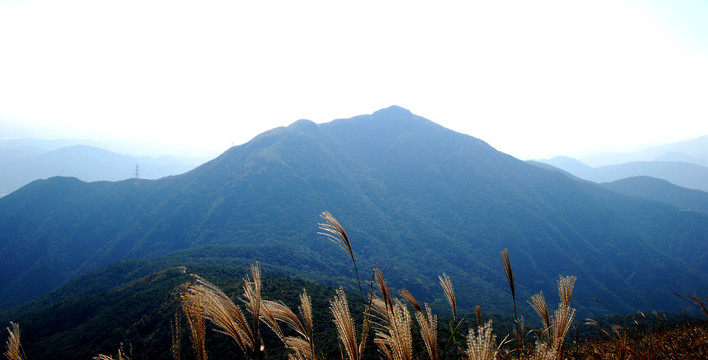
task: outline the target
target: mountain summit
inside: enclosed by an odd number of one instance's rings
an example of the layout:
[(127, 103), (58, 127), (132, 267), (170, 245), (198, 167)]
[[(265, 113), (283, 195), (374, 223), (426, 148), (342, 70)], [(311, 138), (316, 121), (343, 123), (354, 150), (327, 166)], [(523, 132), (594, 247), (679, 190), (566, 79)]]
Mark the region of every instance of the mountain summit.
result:
[(674, 294), (708, 291), (707, 260), (708, 216), (615, 193), (523, 162), (496, 150), (481, 140), (445, 128), (395, 105), (371, 114), (319, 124), (304, 120), (266, 132), (187, 173), (158, 180), (87, 183), (66, 177), (34, 182), (0, 200), (0, 248), (8, 260), (0, 264), (0, 305), (7, 307), (40, 296), (79, 274), (125, 259), (179, 254), (249, 262), (260, 261), (269, 267), (330, 284), (351, 284), (352, 269), (341, 251), (317, 233), (318, 214), (326, 210), (334, 214), (346, 229), (363, 272), (378, 264), (394, 287), (406, 287), (420, 299), (439, 305), (444, 304), (436, 277), (445, 271), (453, 279), (461, 308), (469, 309), (479, 304), (491, 311), (508, 311), (509, 296), (506, 281), (498, 261), (499, 252), (508, 247), (517, 282), (517, 295), (521, 300), (540, 290), (553, 294), (559, 274), (578, 275), (575, 299), (584, 313), (629, 312), (641, 308), (679, 311), (684, 304)]

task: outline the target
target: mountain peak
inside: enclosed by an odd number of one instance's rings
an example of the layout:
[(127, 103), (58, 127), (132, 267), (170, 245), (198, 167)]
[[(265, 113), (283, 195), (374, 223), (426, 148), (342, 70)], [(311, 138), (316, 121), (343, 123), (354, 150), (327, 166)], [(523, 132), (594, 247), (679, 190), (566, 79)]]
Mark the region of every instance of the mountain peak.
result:
[(404, 115), (410, 116), (413, 115), (411, 111), (407, 109), (397, 105), (393, 105), (386, 108), (381, 109), (373, 113), (373, 115), (383, 115), (388, 116), (395, 115), (399, 116)]
[(300, 129), (317, 128), (317, 124), (314, 122), (310, 120), (305, 119), (301, 119), (294, 122), (287, 127), (291, 128)]

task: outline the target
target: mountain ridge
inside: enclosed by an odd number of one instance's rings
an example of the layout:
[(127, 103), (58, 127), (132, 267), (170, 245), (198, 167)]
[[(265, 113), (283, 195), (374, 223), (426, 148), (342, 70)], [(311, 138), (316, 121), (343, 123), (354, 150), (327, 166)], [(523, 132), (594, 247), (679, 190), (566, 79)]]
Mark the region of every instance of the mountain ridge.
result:
[(576, 159), (561, 156), (539, 162), (554, 166), (570, 173), (580, 178), (598, 183), (611, 182), (627, 178), (641, 176), (647, 176), (668, 181), (675, 185), (687, 188), (708, 192), (708, 168), (694, 163), (671, 161), (636, 161), (598, 167), (591, 167)]
[(50, 150), (44, 150), (38, 147), (14, 147), (6, 144), (0, 150), (0, 171), (3, 175), (0, 179), (0, 193), (8, 194), (37, 179), (44, 179), (54, 176), (66, 176), (79, 178), (85, 181), (118, 181), (135, 177), (153, 179), (185, 172), (197, 166), (198, 160), (171, 156), (148, 157), (144, 156), (134, 156), (113, 152), (96, 146), (81, 144), (72, 144)]
[[(496, 260), (501, 250), (510, 249), (521, 299), (541, 290), (553, 292), (558, 274), (575, 274), (587, 284), (577, 288), (580, 309), (585, 313), (667, 307), (680, 309), (680, 298), (674, 301), (672, 291), (688, 293), (708, 287), (707, 265), (702, 260), (707, 247), (698, 241), (708, 234), (708, 216), (680, 213), (675, 208), (614, 193), (526, 163), (494, 149), (483, 141), (445, 128), (396, 106), (375, 113), (318, 125), (304, 120), (269, 131), (182, 175), (162, 179), (89, 184), (58, 178), (36, 182), (0, 200), (0, 249), (18, 255), (12, 264), (3, 265), (0, 296), (5, 306), (23, 301), (79, 274), (123, 259), (150, 258), (202, 246), (233, 246), (238, 256), (255, 256), (266, 265), (269, 260), (295, 272), (300, 268), (319, 269), (335, 280), (352, 274), (351, 268), (337, 248), (317, 234), (318, 214), (327, 209), (346, 227), (362, 270), (379, 263), (394, 287), (405, 287), (422, 298), (439, 295), (437, 276), (444, 271), (455, 280), (460, 302), (471, 306), (481, 302), (496, 312), (507, 310), (508, 290)], [(67, 262), (46, 251), (42, 262), (22, 255), (19, 237), (34, 240), (21, 246), (42, 252), (42, 243), (51, 243), (56, 254), (66, 250), (61, 244), (82, 244), (82, 252)], [(17, 291), (23, 280), (42, 275), (48, 263), (60, 270), (52, 272), (63, 279), (45, 278), (35, 291)], [(22, 210), (21, 204), (41, 199), (52, 194), (41, 207)], [(588, 298), (601, 298), (607, 308), (597, 305)], [(28, 269), (23, 276), (14, 269)]]

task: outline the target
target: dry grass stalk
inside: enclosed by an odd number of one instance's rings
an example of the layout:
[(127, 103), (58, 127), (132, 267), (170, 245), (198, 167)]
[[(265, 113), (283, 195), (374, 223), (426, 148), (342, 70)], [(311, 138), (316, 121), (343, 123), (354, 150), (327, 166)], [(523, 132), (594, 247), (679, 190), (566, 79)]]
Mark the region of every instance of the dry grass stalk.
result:
[(559, 295), (561, 302), (564, 306), (570, 306), (573, 290), (574, 292), (574, 284), (578, 277), (572, 276), (567, 276), (565, 277), (561, 276), (557, 282), (558, 285)]
[(478, 327), (481, 327), (482, 325), (481, 306), (477, 305), (475, 307), (475, 311), (477, 323)]
[(305, 323), (306, 327), (306, 337), (312, 341), (314, 330), (313, 324), (312, 307), (311, 297), (307, 293), (305, 289), (303, 289), (303, 292), (300, 296), (300, 300), (301, 304), (298, 309), (299, 309), (300, 315), (303, 319)]
[(466, 356), (468, 360), (492, 360), (496, 358), (498, 353), (498, 349), (496, 345), (496, 336), (492, 334), (492, 321), (490, 320), (483, 326), (478, 328), (477, 332), (475, 333), (474, 329), (470, 329), (467, 339), (468, 347), (467, 345)]
[[(285, 305), (281, 303), (273, 301), (266, 300), (262, 300), (260, 315), (261, 320), (272, 330), (281, 341), (285, 342), (285, 335), (277, 321), (279, 321), (277, 315), (280, 311), (286, 312), (290, 314), (295, 317), (294, 313)], [(282, 307), (286, 310), (281, 310)], [(299, 320), (295, 319), (299, 322)]]
[(190, 334), (196, 358), (202, 360), (206, 360), (207, 358), (205, 347), (205, 318), (202, 309), (202, 300), (200, 292), (190, 290), (191, 285), (181, 298), (182, 305), (190, 330)]
[[(561, 276), (557, 282), (559, 295), (561, 301), (551, 317), (542, 291), (531, 297), (531, 301), (529, 302), (536, 312), (544, 325), (543, 331), (547, 340), (548, 350), (554, 352), (558, 358), (562, 355), (562, 347), (575, 315), (575, 310), (570, 307), (571, 300), (575, 282), (577, 278), (574, 276)], [(588, 318), (586, 324), (594, 325), (600, 328), (599, 324), (595, 321)]]
[[(705, 304), (698, 295), (694, 293), (694, 295), (692, 296), (688, 296), (686, 297), (696, 303), (700, 308), (704, 317), (708, 318), (708, 309)], [(708, 301), (708, 297), (707, 296), (706, 301)]]
[[(122, 343), (118, 350), (117, 358), (115, 360), (130, 360), (130, 358), (125, 355), (122, 348)], [(96, 360), (114, 360), (114, 358), (113, 357), (109, 355), (100, 354), (92, 359)]]
[(343, 288), (340, 287), (337, 291), (334, 299), (330, 301), (330, 309), (334, 317), (334, 322), (337, 329), (338, 337), (346, 353), (349, 360), (357, 360), (361, 359), (363, 354), (359, 352), (359, 347), (356, 338), (356, 332), (353, 320), (350, 313), (346, 297)]
[[(508, 282), (511, 291), (513, 303), (515, 319), (518, 323), (518, 318), (517, 313), (515, 297), (515, 280), (512, 267), (510, 261), (508, 249), (506, 249), (501, 252), (500, 261)], [(518, 333), (518, 327), (517, 330)]]
[(331, 241), (336, 244), (345, 251), (350, 258), (354, 261), (354, 257), (350, 241), (344, 229), (335, 217), (329, 212), (325, 211), (319, 216), (325, 220), (325, 223), (319, 223), (319, 228), (323, 231), (317, 233), (327, 237)]
[(506, 249), (501, 252), (500, 262), (505, 273), (512, 294), (512, 298), (513, 298), (515, 302), (515, 280), (512, 267), (511, 266), (509, 254), (508, 249)]
[(202, 278), (195, 276), (197, 283), (189, 287), (187, 294), (199, 298), (202, 311), (205, 316), (220, 329), (217, 330), (233, 338), (245, 353), (248, 354), (254, 351), (255, 337), (243, 313), (226, 294), (217, 287)]
[(535, 311), (538, 315), (542, 322), (544, 327), (543, 332), (548, 342), (551, 342), (549, 332), (551, 325), (549, 313), (546, 301), (544, 295), (542, 291), (537, 294), (532, 296), (531, 299), (530, 304)]
[(398, 293), (410, 303), (416, 311), (415, 317), (420, 327), (420, 332), (426, 346), (426, 349), (431, 359), (432, 360), (438, 360), (439, 358), (437, 344), (437, 316), (433, 315), (431, 309), (426, 302), (424, 311), (411, 293), (406, 289), (402, 289)]
[[(301, 304), (299, 307), (300, 314), (304, 321), (304, 323), (298, 318), (292, 310), (282, 303), (278, 302), (263, 300), (261, 311), (261, 318), (276, 334), (286, 346), (294, 352), (292, 355), (298, 359), (314, 359), (316, 355), (313, 338), (313, 330), (311, 306), (311, 299), (304, 289), (300, 296)], [(296, 332), (298, 336), (290, 336), (286, 337), (277, 322), (285, 323), (288, 327)]]
[(390, 354), (391, 359), (404, 360), (413, 358), (411, 328), (412, 322), (412, 318), (406, 306), (400, 300), (395, 299), (390, 307), (386, 306), (383, 301), (374, 302), (374, 310), (378, 312), (379, 318), (384, 318), (385, 321), (377, 325), (374, 342), (384, 354)]
[(253, 339), (253, 343), (257, 346), (261, 341), (259, 325), (260, 323), (260, 316), (262, 300), (261, 293), (262, 286), (261, 285), (261, 272), (260, 263), (256, 261), (256, 264), (250, 266), (252, 276), (252, 280), (248, 275), (244, 278), (244, 283), (243, 287), (244, 293), (243, 301), (247, 309), (252, 314), (252, 327), (251, 327)]
[(456, 300), (454, 289), (450, 278), (447, 274), (443, 273), (439, 278), (439, 282), (450, 305), (453, 315), (455, 322), (457, 318)]
[(554, 313), (551, 323), (551, 328), (552, 340), (554, 349), (560, 352), (573, 319), (575, 314), (575, 309), (573, 309), (568, 306), (560, 306)]
[(9, 334), (5, 344), (6, 346), (6, 350), (3, 355), (9, 360), (18, 360), (25, 359), (24, 353), (23, 353), (20, 340), (20, 333), (19, 324), (10, 321), (10, 327), (13, 329), (7, 328)]
[(438, 360), (439, 358), (437, 343), (437, 316), (434, 315), (426, 302), (425, 307), (426, 312), (415, 312), (416, 319), (420, 327), (420, 332), (431, 360)]
[(383, 273), (377, 265), (374, 271), (374, 278), (378, 287), (379, 291), (382, 295), (386, 310), (392, 308), (393, 302), (391, 294), (384, 277)]
[(323, 231), (317, 233), (323, 235), (336, 244), (345, 251), (352, 261), (353, 263), (357, 280), (359, 286), (362, 304), (366, 303), (364, 297), (358, 270), (353, 252), (350, 241), (344, 229), (335, 217), (329, 212), (325, 211), (319, 216), (325, 220), (325, 223), (319, 223), (319, 229)]
[(534, 350), (529, 359), (532, 360), (555, 360), (558, 356), (557, 351), (551, 347), (547, 343), (539, 342), (535, 344)]
[(424, 312), (421, 306), (420, 305), (411, 293), (406, 289), (403, 289), (399, 291), (399, 295), (400, 295), (410, 303), (417, 312)]
[(538, 315), (546, 329), (550, 327), (550, 320), (549, 313), (546, 301), (544, 295), (542, 291), (537, 294), (532, 296), (530, 303), (531, 305)]
[(390, 292), (380, 269), (376, 267), (374, 276), (383, 298), (372, 298), (372, 307), (379, 321), (375, 325), (375, 335), (374, 342), (385, 357), (395, 359), (412, 359), (413, 355), (411, 330), (412, 322), (412, 318), (408, 309), (399, 299), (394, 299), (390, 296)]

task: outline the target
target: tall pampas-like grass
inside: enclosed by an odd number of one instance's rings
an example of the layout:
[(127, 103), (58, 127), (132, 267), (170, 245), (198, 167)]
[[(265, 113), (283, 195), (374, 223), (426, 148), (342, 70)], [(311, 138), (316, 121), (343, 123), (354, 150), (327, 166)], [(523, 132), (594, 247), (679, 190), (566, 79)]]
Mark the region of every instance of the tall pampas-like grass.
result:
[(341, 287), (337, 289), (337, 294), (333, 300), (330, 300), (330, 309), (334, 317), (334, 321), (337, 331), (339, 340), (346, 353), (349, 360), (357, 360), (361, 358), (358, 349), (358, 343), (356, 337), (356, 332), (353, 320), (350, 313), (345, 293)]
[(383, 300), (378, 299), (373, 302), (373, 308), (381, 322), (376, 324), (374, 342), (385, 357), (396, 360), (413, 360), (412, 337), (411, 330), (412, 322), (412, 318), (408, 309), (399, 299), (394, 299), (391, 306), (387, 306)]
[[(700, 308), (702, 313), (704, 317), (708, 318), (708, 307), (707, 307), (705, 302), (702, 301), (700, 297), (697, 294), (693, 293), (695, 294), (691, 296), (687, 296), (686, 298), (693, 302)], [(708, 297), (706, 297), (706, 302), (708, 302)]]
[(190, 336), (195, 353), (195, 357), (199, 360), (206, 360), (207, 358), (205, 346), (205, 317), (202, 308), (202, 297), (200, 292), (187, 290), (182, 296), (181, 299), (182, 308), (185, 314), (190, 331)]
[[(450, 306), (453, 316), (453, 321), (449, 323), (450, 331), (451, 334), (449, 339), (446, 342), (445, 346), (443, 350), (443, 355), (448, 353), (448, 351), (457, 343), (456, 336), (457, 332), (464, 319), (457, 320), (457, 308), (456, 297), (454, 289), (452, 282), (450, 278), (447, 274), (443, 273), (443, 274), (439, 276), (439, 281), (441, 286)], [(457, 323), (453, 327), (453, 322)]]
[(438, 360), (439, 356), (437, 344), (437, 316), (433, 314), (431, 309), (427, 303), (425, 305), (425, 312), (421, 311), (416, 312), (415, 315), (417, 321), (420, 327), (420, 332), (431, 360)]
[(325, 211), (321, 213), (320, 217), (326, 221), (323, 223), (319, 223), (319, 229), (323, 231), (317, 233), (327, 237), (331, 241), (336, 244), (345, 251), (352, 261), (354, 266), (356, 276), (360, 292), (362, 305), (367, 305), (363, 294), (363, 290), (360, 279), (353, 251), (350, 241), (344, 229), (335, 217), (330, 212)]
[(341, 287), (337, 289), (335, 298), (330, 301), (330, 310), (334, 317), (333, 321), (336, 327), (339, 341), (344, 349), (342, 360), (345, 352), (348, 360), (358, 360), (363, 359), (365, 347), (369, 331), (369, 327), (370, 307), (367, 307), (364, 314), (364, 321), (362, 329), (362, 333), (359, 341), (357, 341), (356, 330), (349, 308), (344, 290)]
[(259, 324), (261, 319), (261, 310), (262, 306), (260, 264), (251, 266), (251, 277), (245, 276), (243, 286), (244, 294), (242, 299), (253, 318), (250, 323), (241, 310), (226, 294), (217, 287), (204, 279), (194, 275), (195, 283), (188, 286), (186, 291), (182, 296), (183, 307), (192, 331), (195, 347), (201, 347), (201, 354), (197, 354), (197, 358), (206, 359), (206, 353), (203, 349), (203, 331), (203, 318), (208, 319), (217, 327), (217, 331), (232, 337), (248, 357), (260, 356), (260, 352), (264, 351), (260, 336)]
[(416, 311), (415, 316), (420, 328), (420, 333), (423, 339), (426, 349), (431, 360), (439, 360), (439, 354), (437, 346), (437, 316), (433, 314), (428, 304), (424, 303), (425, 309), (424, 311), (418, 302), (408, 290), (403, 289), (398, 293), (411, 304)]
[(557, 282), (558, 287), (559, 295), (561, 302), (564, 306), (570, 306), (571, 299), (573, 294), (575, 281), (578, 279), (574, 276), (567, 276), (565, 277), (561, 276)]
[[(300, 297), (300, 303), (299, 309), (301, 320), (291, 309), (281, 302), (263, 300), (261, 318), (270, 328), (293, 353), (292, 356), (297, 359), (316, 359), (316, 354), (313, 336), (313, 324), (311, 299), (307, 294), (306, 290), (304, 290)], [(277, 322), (282, 322), (297, 334), (297, 336), (285, 336)]]
[(250, 265), (251, 277), (247, 275), (244, 279), (243, 290), (244, 292), (242, 300), (245, 305), (247, 310), (251, 313), (252, 323), (251, 332), (253, 336), (254, 347), (261, 345), (260, 328), (259, 329), (262, 298), (261, 290), (262, 288), (260, 262)]
[(500, 258), (499, 260), (501, 264), (509, 285), (512, 296), (515, 324), (515, 337), (517, 341), (519, 347), (524, 347), (524, 336), (522, 330), (520, 329), (519, 318), (517, 314), (517, 310), (515, 294), (515, 280), (510, 260), (508, 249), (504, 249), (500, 254)]
[(496, 344), (496, 336), (492, 334), (492, 322), (490, 319), (486, 324), (478, 328), (477, 333), (471, 327), (467, 339), (467, 348), (465, 353), (467, 360), (494, 360), (497, 356), (498, 352), (498, 348)]
[[(557, 282), (558, 289), (560, 300), (558, 307), (551, 316), (542, 291), (531, 297), (530, 303), (536, 312), (545, 327), (543, 331), (547, 341), (547, 353), (553, 352), (556, 358), (560, 358), (562, 355), (563, 344), (575, 315), (575, 309), (571, 308), (570, 304), (575, 282), (577, 278), (574, 276), (561, 276)], [(536, 346), (537, 350), (540, 347)]]
[(442, 288), (450, 306), (452, 311), (454, 320), (457, 321), (457, 312), (456, 299), (453, 285), (450, 278), (447, 274), (443, 273), (443, 274), (439, 276), (439, 281)]
[(93, 357), (93, 360), (130, 360), (130, 358), (126, 356), (123, 350), (121, 345), (118, 350), (118, 352), (115, 359), (113, 356), (108, 355), (100, 354), (97, 356)]
[(544, 327), (543, 333), (549, 343), (551, 342), (550, 335), (549, 330), (550, 332), (551, 325), (549, 313), (546, 301), (542, 290), (539, 293), (532, 296), (531, 299), (530, 304), (540, 318), (542, 323)]
[(6, 351), (3, 353), (7, 360), (22, 360), (26, 358), (22, 349), (20, 338), (20, 329), (18, 324), (10, 321), (10, 326), (7, 330), (9, 334), (7, 339), (5, 343), (6, 347)]
[(539, 342), (535, 344), (534, 350), (529, 359), (532, 360), (554, 360), (559, 357), (557, 351), (544, 342)]
[(553, 337), (553, 342), (554, 350), (558, 352), (558, 357), (562, 357), (563, 345), (568, 332), (575, 315), (575, 309), (571, 308), (570, 304), (575, 282), (578, 277), (572, 276), (561, 276), (557, 282), (559, 294), (561, 301), (556, 311), (551, 322), (551, 326)]
[(411, 327), (412, 325), (412, 318), (405, 304), (398, 299), (393, 298), (381, 270), (376, 266), (374, 275), (380, 293), (382, 294), (382, 298), (374, 297), (372, 302), (372, 306), (375, 317), (378, 321), (374, 323), (374, 341), (383, 356), (390, 359), (403, 360), (409, 360), (413, 358)]

